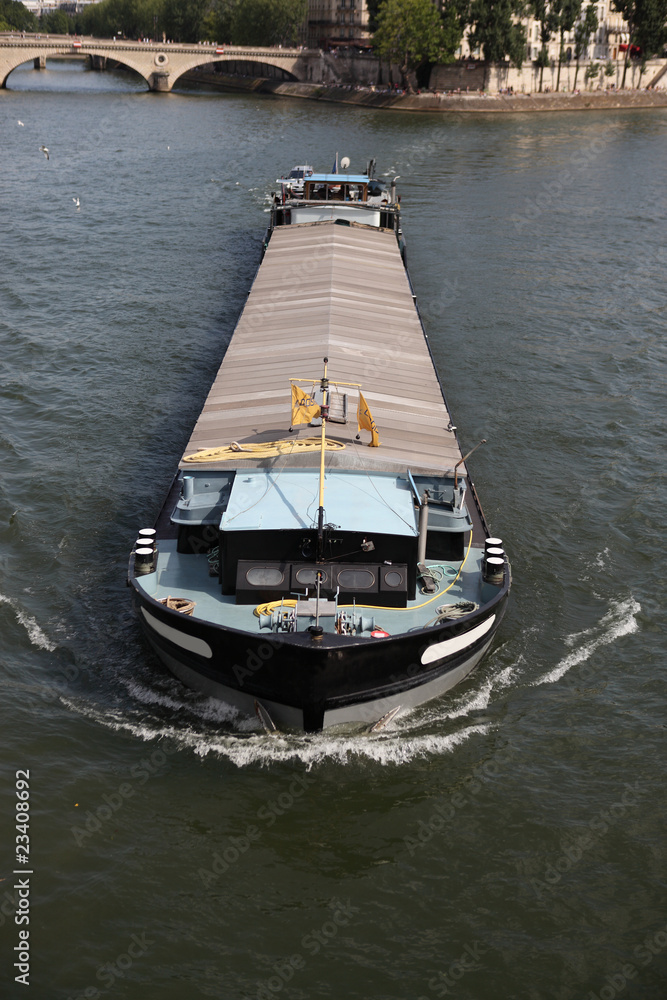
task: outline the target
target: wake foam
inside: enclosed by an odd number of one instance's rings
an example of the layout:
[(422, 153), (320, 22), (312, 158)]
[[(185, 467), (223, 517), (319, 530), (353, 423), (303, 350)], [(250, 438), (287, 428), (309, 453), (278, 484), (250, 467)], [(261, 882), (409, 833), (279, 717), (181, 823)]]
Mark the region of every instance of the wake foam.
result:
[(508, 652), (502, 644), (489, 658), (486, 670), (477, 672), (467, 691), (454, 692), (411, 710), (402, 711), (379, 733), (363, 733), (359, 727), (337, 727), (318, 733), (286, 733), (266, 734), (256, 718), (247, 716), (228, 704), (192, 691), (170, 676), (121, 676), (117, 678), (122, 692), (113, 705), (94, 702), (84, 695), (60, 694), (62, 704), (108, 728), (127, 732), (145, 742), (164, 741), (202, 757), (218, 757), (240, 768), (252, 765), (267, 767), (288, 763), (300, 764), (308, 770), (319, 764), (373, 763), (384, 766), (398, 766), (422, 758), (431, 758), (449, 754), (466, 741), (491, 731), (495, 723), (484, 714), (499, 693), (514, 684), (524, 661), (523, 653), (508, 664)]
[(641, 610), (641, 606), (633, 597), (626, 601), (612, 602), (609, 610), (596, 626), (566, 637), (565, 642), (567, 646), (576, 647), (549, 672), (533, 682), (533, 686), (557, 682), (572, 668), (585, 661), (600, 647), (611, 643), (623, 636), (638, 631), (639, 626), (635, 617)]
[(18, 604), (13, 599), (0, 594), (0, 603), (7, 603), (12, 609), (18, 622), (24, 627), (32, 644), (48, 651), (52, 651), (56, 649), (56, 645), (50, 641), (35, 619), (22, 610)]
[[(486, 734), (491, 727), (487, 724), (476, 724), (449, 734), (416, 734), (405, 728), (408, 719), (394, 721), (392, 728), (376, 734), (357, 734), (325, 732), (312, 734), (268, 734), (256, 732), (257, 723), (239, 715), (230, 707), (218, 702), (203, 707), (216, 714), (215, 721), (252, 726), (255, 731), (223, 733), (202, 727), (180, 726), (155, 720), (134, 720), (122, 709), (102, 709), (87, 702), (61, 696), (61, 701), (70, 709), (116, 731), (125, 731), (144, 741), (167, 740), (202, 757), (215, 755), (225, 759), (239, 768), (251, 765), (271, 766), (282, 763), (300, 763), (308, 770), (318, 763), (333, 762), (344, 764), (357, 760), (365, 760), (384, 765), (400, 765), (416, 759), (450, 752), (473, 736)], [(167, 697), (167, 707), (179, 708), (178, 703), (171, 704)], [(161, 696), (159, 703), (166, 704)]]

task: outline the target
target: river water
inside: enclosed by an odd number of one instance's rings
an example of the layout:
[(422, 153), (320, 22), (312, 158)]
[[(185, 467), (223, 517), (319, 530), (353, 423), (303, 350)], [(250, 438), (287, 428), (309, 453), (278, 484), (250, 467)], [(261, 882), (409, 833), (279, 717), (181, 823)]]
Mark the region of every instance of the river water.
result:
[[(0, 96), (1, 313), (0, 644), (2, 655), (2, 855), (0, 974), (4, 997), (267, 1000), (433, 1000), (543, 1000), (662, 1000), (667, 992), (667, 908), (664, 861), (665, 647), (664, 625), (665, 311), (667, 111), (433, 117), (220, 93), (149, 94), (130, 78), (57, 63), (46, 71), (17, 70)], [(259, 263), (269, 189), (297, 161), (328, 170), (337, 151), (359, 169), (374, 155), (380, 174), (398, 174), (412, 278), (464, 449), (487, 439), (470, 463), (488, 521), (511, 555), (514, 578), (511, 605), (491, 654), (464, 686), (373, 737), (265, 736), (171, 680), (144, 648), (123, 579), (137, 528), (153, 522)], [(30, 868), (15, 861), (15, 773), (29, 770)], [(20, 929), (30, 929), (30, 992), (14, 980)], [(13, 919), (29, 903), (29, 926)]]

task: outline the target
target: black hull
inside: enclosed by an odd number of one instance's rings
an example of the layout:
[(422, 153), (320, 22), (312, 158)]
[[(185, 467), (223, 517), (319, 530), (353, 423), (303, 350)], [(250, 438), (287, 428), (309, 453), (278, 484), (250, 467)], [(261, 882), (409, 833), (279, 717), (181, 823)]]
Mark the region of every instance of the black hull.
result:
[(395, 706), (410, 707), (422, 703), (453, 687), (471, 672), (488, 649), (505, 612), (509, 588), (507, 581), (494, 600), (473, 614), (445, 625), (382, 639), (357, 638), (327, 634), (317, 641), (308, 633), (247, 633), (168, 610), (133, 584), (133, 599), (147, 640), (162, 662), (186, 684), (234, 705), (242, 711), (252, 712), (255, 700), (266, 707), (277, 725), (313, 732), (341, 722), (372, 723)]

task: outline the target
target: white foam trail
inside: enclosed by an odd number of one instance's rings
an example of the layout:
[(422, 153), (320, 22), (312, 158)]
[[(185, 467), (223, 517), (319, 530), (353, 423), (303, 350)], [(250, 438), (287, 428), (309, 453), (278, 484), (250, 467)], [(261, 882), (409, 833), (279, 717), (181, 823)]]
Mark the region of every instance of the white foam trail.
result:
[(414, 759), (451, 752), (460, 744), (476, 734), (482, 735), (489, 731), (490, 725), (474, 725), (452, 734), (412, 736), (397, 729), (385, 731), (376, 735), (333, 735), (327, 732), (303, 735), (279, 734), (271, 736), (261, 733), (243, 735), (208, 733), (162, 725), (131, 721), (119, 710), (102, 711), (90, 705), (61, 697), (61, 701), (69, 708), (112, 729), (126, 731), (145, 741), (169, 739), (200, 756), (216, 755), (225, 758), (239, 768), (254, 764), (269, 766), (277, 763), (300, 762), (309, 770), (317, 763), (331, 761), (346, 764), (356, 758), (370, 760), (385, 766), (404, 764)]
[(0, 603), (7, 603), (13, 610), (17, 620), (25, 629), (31, 642), (38, 647), (50, 651), (55, 650), (56, 646), (51, 642), (35, 620), (21, 609), (13, 599), (0, 594)]
[(254, 718), (247, 717), (233, 706), (213, 698), (205, 698), (192, 691), (191, 700), (184, 700), (180, 692), (174, 696), (147, 687), (133, 680), (123, 682), (129, 693), (133, 699), (147, 705), (156, 705), (180, 712), (187, 711), (205, 722), (231, 724), (239, 731), (251, 732), (258, 729), (258, 721)]
[(549, 672), (533, 682), (533, 686), (555, 682), (562, 678), (571, 668), (585, 661), (600, 647), (608, 644), (623, 636), (638, 631), (639, 626), (635, 617), (641, 610), (641, 605), (632, 598), (625, 602), (612, 602), (610, 609), (602, 618), (597, 626), (565, 638), (566, 645), (573, 646), (580, 640), (591, 635), (595, 637), (570, 653)]

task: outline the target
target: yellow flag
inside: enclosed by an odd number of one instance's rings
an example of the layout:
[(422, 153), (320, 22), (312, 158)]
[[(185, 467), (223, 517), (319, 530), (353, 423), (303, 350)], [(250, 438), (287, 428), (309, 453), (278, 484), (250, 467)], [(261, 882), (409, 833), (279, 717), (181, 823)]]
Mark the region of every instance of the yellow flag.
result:
[(371, 432), (371, 440), (368, 446), (375, 447), (380, 446), (377, 427), (362, 392), (359, 392), (358, 413), (358, 430), (366, 429)]
[(309, 423), (314, 419), (320, 416), (320, 408), (313, 395), (305, 392), (296, 385), (292, 383), (292, 426), (304, 423)]

